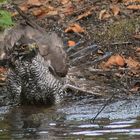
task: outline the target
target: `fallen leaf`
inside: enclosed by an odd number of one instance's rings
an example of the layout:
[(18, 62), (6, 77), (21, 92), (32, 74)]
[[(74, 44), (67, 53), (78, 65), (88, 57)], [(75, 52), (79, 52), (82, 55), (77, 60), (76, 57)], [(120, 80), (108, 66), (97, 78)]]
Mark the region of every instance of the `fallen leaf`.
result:
[(53, 16), (58, 15), (58, 11), (56, 10), (52, 10), (48, 12), (47, 15), (48, 16)]
[(19, 4), (19, 8), (23, 11), (27, 11), (29, 7), (27, 4), (28, 3), (24, 3), (20, 5)]
[(66, 4), (59, 9), (60, 13), (66, 15), (64, 16), (68, 15), (71, 15), (72, 14), (74, 10), (74, 6), (71, 2), (70, 0), (70, 2)]
[(118, 55), (111, 56), (105, 64), (105, 67), (120, 66), (122, 67), (126, 64), (125, 60), (121, 55), (117, 54)]
[(130, 4), (137, 2), (140, 2), (140, 0), (123, 0), (123, 1), (127, 6), (130, 2)]
[(51, 6), (48, 5), (47, 7), (41, 6), (43, 7), (37, 8), (33, 8), (32, 11), (33, 15), (38, 17), (49, 16), (53, 16), (58, 14), (57, 8), (56, 10)]
[(77, 17), (77, 20), (79, 20), (86, 17), (91, 15), (92, 14), (92, 10), (95, 10), (96, 8), (97, 7), (93, 7), (91, 8), (87, 11)]
[(140, 69), (140, 63), (139, 62), (135, 60), (130, 57), (129, 58), (124, 60), (126, 61), (128, 67), (132, 69), (136, 69), (134, 70)]
[(127, 9), (132, 10), (140, 10), (140, 5), (131, 5), (127, 6)]
[(114, 5), (110, 7), (114, 16), (117, 16), (119, 14), (120, 10), (120, 8), (118, 6)]
[(75, 41), (69, 40), (68, 42), (68, 46), (71, 47), (76, 45)]
[(39, 1), (41, 0), (28, 0), (27, 3), (29, 5), (41, 6), (43, 4)]
[(33, 9), (32, 10), (32, 14), (35, 16), (39, 16), (45, 12), (46, 11), (40, 8), (35, 8)]
[(107, 10), (101, 10), (99, 14), (99, 19), (101, 20), (106, 19), (110, 17), (111, 17), (111, 16)]
[(70, 0), (60, 0), (58, 1), (62, 4), (67, 4)]
[(73, 24), (71, 24), (66, 30), (65, 28), (65, 32), (69, 32), (82, 33), (86, 31), (79, 25), (80, 24), (75, 23)]

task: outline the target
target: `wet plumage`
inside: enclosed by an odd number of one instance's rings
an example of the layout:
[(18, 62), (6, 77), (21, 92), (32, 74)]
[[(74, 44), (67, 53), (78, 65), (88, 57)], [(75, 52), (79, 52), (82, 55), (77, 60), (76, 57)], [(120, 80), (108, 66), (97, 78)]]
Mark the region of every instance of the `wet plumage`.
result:
[[(7, 87), (9, 95), (8, 97), (13, 103), (36, 104), (47, 104), (51, 102), (59, 102), (63, 97), (64, 92), (63, 89), (64, 81), (60, 78), (66, 76), (68, 69), (67, 60), (67, 56), (63, 48), (63, 44), (61, 39), (54, 33), (46, 34), (39, 31), (27, 25), (19, 24), (19, 25), (7, 32), (7, 34), (5, 37), (5, 46), (6, 58), (9, 59), (9, 65), (10, 67), (8, 72), (7, 81)], [(31, 45), (35, 44), (37, 47), (32, 50)]]

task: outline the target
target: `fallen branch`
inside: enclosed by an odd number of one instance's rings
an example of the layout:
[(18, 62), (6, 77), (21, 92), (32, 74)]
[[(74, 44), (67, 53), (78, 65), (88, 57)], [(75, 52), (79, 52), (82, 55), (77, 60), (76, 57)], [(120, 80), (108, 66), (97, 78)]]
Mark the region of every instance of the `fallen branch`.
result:
[(104, 109), (111, 101), (115, 95), (116, 93), (115, 91), (114, 93), (105, 103), (100, 109), (97, 114), (96, 114), (94, 118), (91, 119), (91, 123), (94, 123), (95, 120)]
[(68, 89), (72, 90), (76, 92), (80, 92), (81, 94), (81, 92), (94, 95), (97, 96), (102, 96), (102, 94), (91, 92), (93, 91), (89, 91), (75, 86), (73, 85), (67, 84), (63, 86), (63, 90), (66, 91)]
[(130, 68), (126, 68), (112, 69), (97, 69), (93, 68), (89, 68), (87, 69), (91, 72), (117, 72), (130, 71), (131, 69)]
[(111, 45), (128, 45), (133, 43), (131, 42), (116, 42), (114, 43), (109, 44)]

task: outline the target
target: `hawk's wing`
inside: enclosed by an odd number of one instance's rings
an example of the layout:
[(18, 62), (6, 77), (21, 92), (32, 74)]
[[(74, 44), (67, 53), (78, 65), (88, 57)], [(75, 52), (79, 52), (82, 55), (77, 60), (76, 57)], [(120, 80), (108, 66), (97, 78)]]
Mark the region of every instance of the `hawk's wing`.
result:
[(67, 56), (63, 48), (63, 43), (61, 39), (62, 38), (59, 38), (57, 34), (53, 33), (48, 34), (44, 31), (43, 33), (40, 31), (28, 25), (24, 24), (19, 24), (7, 32), (5, 38), (5, 43), (6, 52), (8, 52), (21, 37), (22, 36), (26, 36), (26, 38), (32, 39), (37, 43), (39, 47), (39, 51), (42, 56), (43, 56), (45, 60), (50, 62), (51, 68), (53, 68), (54, 72), (59, 76), (66, 76), (68, 70), (67, 61)]

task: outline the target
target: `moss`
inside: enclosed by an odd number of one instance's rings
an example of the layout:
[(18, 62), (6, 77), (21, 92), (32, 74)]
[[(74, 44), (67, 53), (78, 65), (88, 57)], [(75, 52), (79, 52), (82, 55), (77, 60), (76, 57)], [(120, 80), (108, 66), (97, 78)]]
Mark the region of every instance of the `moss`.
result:
[(109, 25), (105, 25), (100, 29), (95, 31), (94, 33), (96, 34), (95, 39), (97, 41), (104, 44), (104, 43), (107, 44), (115, 42), (124, 42), (130, 40), (131, 37), (132, 39), (132, 35), (135, 34), (139, 27), (140, 23), (140, 17), (133, 19), (124, 19), (117, 21), (116, 21), (113, 23)]

